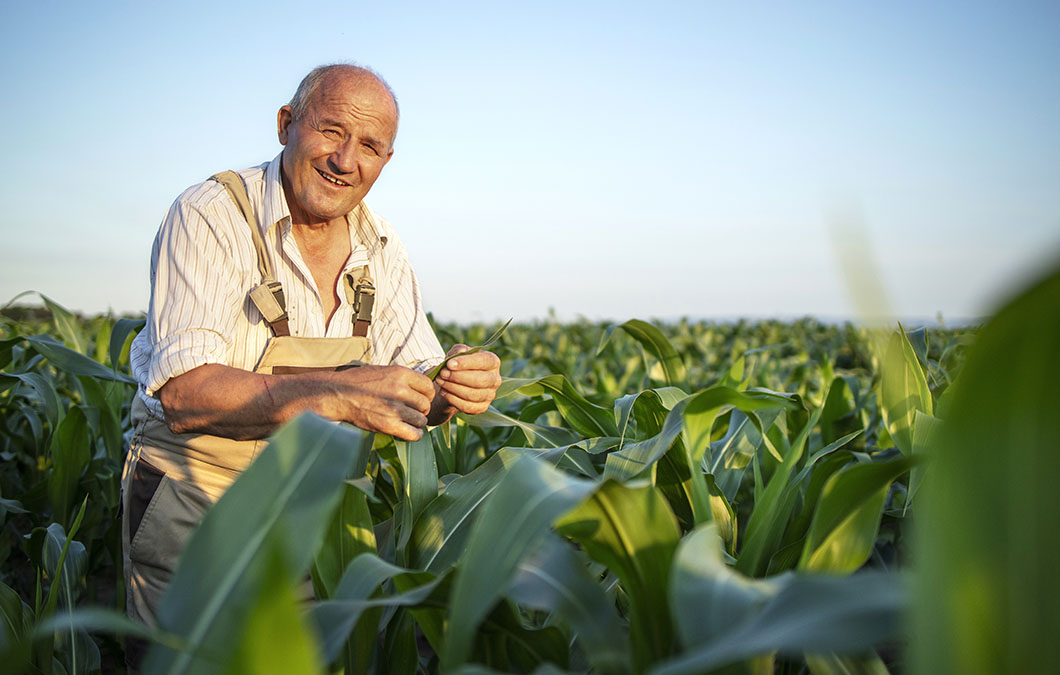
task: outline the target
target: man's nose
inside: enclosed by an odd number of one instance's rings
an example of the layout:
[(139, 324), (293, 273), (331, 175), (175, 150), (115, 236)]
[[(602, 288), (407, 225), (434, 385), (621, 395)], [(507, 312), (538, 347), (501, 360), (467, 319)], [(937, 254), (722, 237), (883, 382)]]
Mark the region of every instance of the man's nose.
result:
[(330, 159), (337, 173), (346, 174), (352, 173), (356, 171), (358, 166), (357, 157), (357, 146), (356, 142), (346, 142), (337, 146)]

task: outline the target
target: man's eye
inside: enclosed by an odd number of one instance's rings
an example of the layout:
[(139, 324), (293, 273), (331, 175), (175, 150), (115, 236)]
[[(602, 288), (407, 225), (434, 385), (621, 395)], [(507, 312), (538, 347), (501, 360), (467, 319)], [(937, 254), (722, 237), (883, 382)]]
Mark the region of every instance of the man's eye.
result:
[(322, 133), (326, 136), (333, 138), (341, 138), (341, 133), (336, 129), (331, 128), (327, 129), (324, 129)]
[(378, 156), (379, 154), (378, 150), (372, 145), (364, 142), (363, 147), (367, 150), (372, 154)]

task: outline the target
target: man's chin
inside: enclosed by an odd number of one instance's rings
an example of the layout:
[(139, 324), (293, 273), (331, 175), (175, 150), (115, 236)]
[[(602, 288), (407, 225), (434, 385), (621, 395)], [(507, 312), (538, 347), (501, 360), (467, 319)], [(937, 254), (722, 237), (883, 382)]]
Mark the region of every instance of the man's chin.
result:
[(340, 201), (332, 200), (314, 200), (306, 206), (305, 211), (314, 218), (323, 221), (327, 221), (344, 217), (354, 208), (359, 201), (345, 200)]

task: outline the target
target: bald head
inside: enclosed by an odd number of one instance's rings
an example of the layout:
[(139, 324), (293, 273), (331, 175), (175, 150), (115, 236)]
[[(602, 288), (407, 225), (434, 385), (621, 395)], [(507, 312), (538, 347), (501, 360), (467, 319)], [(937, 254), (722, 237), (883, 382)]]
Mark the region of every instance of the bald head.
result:
[(289, 104), (294, 120), (302, 119), (315, 96), (323, 89), (341, 82), (371, 89), (375, 89), (385, 94), (392, 104), (395, 124), (399, 116), (399, 109), (397, 99), (389, 85), (380, 76), (370, 69), (350, 64), (333, 64), (319, 66), (308, 73), (299, 85)]

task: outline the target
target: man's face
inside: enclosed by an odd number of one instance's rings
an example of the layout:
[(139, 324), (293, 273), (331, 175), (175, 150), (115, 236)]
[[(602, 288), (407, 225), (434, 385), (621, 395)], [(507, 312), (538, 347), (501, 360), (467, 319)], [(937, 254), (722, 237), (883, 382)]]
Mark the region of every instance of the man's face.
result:
[(393, 103), (381, 85), (369, 78), (338, 74), (325, 79), (313, 94), (303, 118), (294, 121), (289, 105), (281, 108), (278, 114), (278, 137), (284, 147), (282, 161), (285, 195), (295, 224), (321, 224), (344, 216), (356, 206), (368, 192), (393, 153), (392, 145), (396, 130), (396, 113)]

